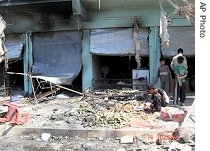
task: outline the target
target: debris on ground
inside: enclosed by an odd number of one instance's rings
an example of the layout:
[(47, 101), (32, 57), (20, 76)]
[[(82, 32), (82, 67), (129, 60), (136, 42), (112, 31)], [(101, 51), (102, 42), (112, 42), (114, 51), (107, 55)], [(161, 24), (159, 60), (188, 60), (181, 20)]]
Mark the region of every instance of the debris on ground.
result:
[[(156, 117), (151, 114), (145, 113), (143, 109), (145, 105), (145, 100), (138, 101), (135, 98), (136, 95), (141, 96), (141, 93), (137, 91), (130, 91), (126, 90), (122, 91), (118, 90), (107, 90), (103, 95), (99, 95), (94, 93), (90, 94), (80, 97), (72, 97), (70, 98), (63, 94), (60, 94), (52, 100), (52, 99), (47, 100), (46, 97), (43, 102), (39, 101), (39, 104), (34, 104), (33, 102), (26, 100), (20, 100), (16, 103), (21, 104), (21, 112), (23, 111), (25, 113), (30, 112), (31, 116), (29, 122), (24, 126), (28, 126), (35, 127), (35, 126), (42, 127), (46, 127), (52, 125), (57, 127), (59, 124), (65, 127), (83, 128), (90, 127), (99, 127), (112, 128), (116, 129), (128, 127), (154, 127), (156, 124)], [(144, 93), (141, 97), (144, 98)]]
[(49, 133), (42, 133), (41, 138), (43, 139), (41, 140), (47, 141), (51, 136), (51, 134)]
[[(187, 127), (182, 128), (180, 127), (171, 131), (167, 131), (160, 126), (160, 121), (164, 124), (171, 122), (175, 122), (173, 120), (165, 121), (161, 119), (161, 112), (148, 113), (143, 110), (144, 106), (149, 103), (145, 95), (138, 91), (122, 90), (124, 91), (114, 90), (107, 90), (102, 92), (96, 92), (82, 96), (73, 96), (69, 97), (62, 94), (52, 99), (45, 98), (45, 100), (36, 104), (35, 104), (27, 99), (22, 99), (22, 98), (14, 102), (20, 106), (21, 114), (30, 113), (30, 117), (27, 123), (16, 126), (22, 128), (26, 127), (35, 128), (65, 128), (69, 129), (73, 128), (86, 129), (104, 128), (113, 129), (119, 129), (124, 128), (128, 129), (137, 128), (163, 130), (163, 133), (153, 134), (147, 134), (139, 136), (127, 135), (117, 138), (98, 137), (94, 138), (84, 138), (64, 136), (54, 136), (49, 133), (42, 133), (42, 135), (31, 134), (22, 136), (15, 136), (19, 138), (8, 138), (9, 136), (0, 137), (0, 141), (1, 145), (0, 150), (4, 151), (9, 150), (8, 147), (11, 143), (17, 144), (19, 143), (18, 139), (23, 142), (22, 147), (26, 150), (83, 150), (99, 151), (111, 150), (115, 151), (120, 150), (130, 151), (135, 150), (150, 151), (167, 151), (174, 146), (173, 142), (180, 143), (191, 147), (193, 151), (195, 144), (195, 134), (189, 132)], [(185, 113), (183, 109), (178, 108), (175, 109), (177, 114), (181, 114)], [(13, 148), (12, 151), (22, 150), (18, 148)], [(10, 99), (4, 100), (10, 102)], [(172, 113), (170, 109), (168, 113)]]
[(11, 123), (15, 125), (19, 125), (27, 123), (29, 118), (29, 114), (28, 113), (22, 118), (24, 119), (20, 119), (21, 115), (20, 113), (20, 109), (18, 105), (13, 103), (7, 102), (5, 102), (4, 101), (3, 106), (7, 106), (8, 108), (8, 110), (5, 116), (6, 117), (0, 118), (0, 123), (10, 122)]
[(185, 127), (179, 127), (175, 129), (174, 136), (177, 138), (178, 142), (184, 143), (188, 143), (193, 137), (194, 136), (192, 132), (188, 129)]
[(175, 109), (171, 107), (166, 107), (160, 112), (150, 113), (146, 113), (143, 108), (149, 104), (147, 93), (134, 90), (113, 90), (106, 90), (102, 92), (96, 91), (87, 94), (83, 96), (77, 96), (69, 97), (63, 94), (59, 94), (53, 99), (49, 99), (39, 103), (40, 104), (35, 104), (30, 101), (21, 99), (16, 103), (21, 105), (21, 112), (25, 113), (30, 112), (30, 119), (27, 124), (22, 125), (24, 126), (35, 127), (52, 127), (75, 128), (94, 128), (99, 127), (119, 129), (122, 128), (159, 128), (158, 120), (162, 119), (163, 120), (167, 118), (171, 121), (171, 117), (175, 117), (175, 115), (181, 115), (185, 114), (184, 111), (185, 110)]
[(187, 111), (185, 110), (181, 110), (177, 108), (169, 107), (164, 107), (161, 111), (160, 119), (167, 121), (183, 122), (185, 117), (187, 113)]
[(120, 143), (122, 144), (126, 144), (133, 143), (134, 139), (133, 136), (132, 136), (126, 135), (128, 136), (124, 136), (120, 138)]
[(187, 145), (178, 143), (179, 142), (172, 142), (168, 150), (169, 151), (179, 150), (184, 151), (192, 151), (192, 147)]
[[(17, 136), (13, 137), (9, 136), (6, 136), (0, 137), (0, 145), (1, 143), (0, 150), (3, 151), (10, 151), (8, 150), (15, 151), (23, 150), (26, 151), (36, 150), (55, 151), (61, 150), (65, 151), (69, 150), (73, 150), (73, 151), (77, 150), (104, 151), (110, 151), (108, 150), (117, 151), (152, 151), (172, 151), (176, 149), (177, 150), (188, 151), (194, 151), (195, 149), (195, 145), (183, 144), (173, 141), (172, 143), (165, 145), (157, 145), (155, 141), (151, 141), (150, 143), (146, 143), (142, 140), (148, 140), (148, 136), (147, 135), (139, 137), (127, 136), (121, 137), (120, 139), (128, 140), (123, 143), (117, 139), (111, 138), (107, 138), (101, 141), (97, 138), (82, 138), (77, 136), (73, 137), (65, 136), (55, 136), (51, 135), (48, 133), (42, 133), (42, 135), (33, 134)], [(47, 136), (45, 140), (42, 139), (44, 134), (45, 135)]]

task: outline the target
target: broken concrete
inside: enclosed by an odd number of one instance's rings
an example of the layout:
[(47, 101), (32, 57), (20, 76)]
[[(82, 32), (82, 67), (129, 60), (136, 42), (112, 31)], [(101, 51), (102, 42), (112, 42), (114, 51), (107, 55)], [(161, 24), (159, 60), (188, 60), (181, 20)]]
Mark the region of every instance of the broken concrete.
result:
[(193, 134), (190, 130), (185, 127), (179, 127), (175, 129), (174, 135), (177, 141), (178, 140), (179, 142), (183, 142), (186, 143), (190, 141), (193, 135)]
[(128, 144), (126, 143), (130, 144), (128, 143), (133, 143), (134, 140), (132, 139), (134, 139), (133, 136), (126, 135), (128, 136), (124, 136), (120, 138), (120, 143), (123, 144)]
[(168, 150), (169, 151), (177, 150), (186, 151), (192, 151), (192, 147), (184, 144), (181, 144), (177, 142), (172, 142)]

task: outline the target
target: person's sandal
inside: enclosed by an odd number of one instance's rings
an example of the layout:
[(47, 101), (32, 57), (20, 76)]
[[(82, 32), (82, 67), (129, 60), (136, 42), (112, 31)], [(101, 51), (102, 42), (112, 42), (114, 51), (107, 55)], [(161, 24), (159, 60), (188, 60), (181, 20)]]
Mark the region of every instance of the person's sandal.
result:
[(184, 103), (181, 103), (181, 106), (185, 106)]
[(173, 104), (177, 105), (178, 103), (178, 101), (173, 100)]

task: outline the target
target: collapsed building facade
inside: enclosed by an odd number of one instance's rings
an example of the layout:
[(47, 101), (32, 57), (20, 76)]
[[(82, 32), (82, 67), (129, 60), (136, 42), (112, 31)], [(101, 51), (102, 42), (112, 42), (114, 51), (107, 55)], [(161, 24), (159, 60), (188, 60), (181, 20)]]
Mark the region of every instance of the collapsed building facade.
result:
[[(180, 13), (179, 6), (184, 6), (190, 3), (194, 4), (194, 1), (188, 1), (180, 0), (177, 4), (170, 0), (161, 1), (155, 0), (35, 0), (28, 1), (24, 0), (4, 0), (0, 2), (0, 13), (6, 22), (5, 35), (5, 45), (7, 49), (6, 57), (8, 64), (9, 81), (8, 87), (15, 85), (21, 85), (25, 93), (31, 94), (33, 90), (32, 82), (29, 75), (31, 75), (39, 85), (42, 81), (49, 81), (58, 85), (71, 85), (84, 92), (88, 89), (96, 89), (99, 87), (110, 88), (106, 86), (118, 87), (119, 81), (129, 87), (134, 88), (135, 79), (143, 78), (148, 83), (154, 83), (159, 65), (159, 59), (162, 55), (167, 58), (168, 65), (173, 56), (177, 54), (177, 48), (183, 48), (184, 54), (188, 60), (189, 69), (191, 69), (190, 74), (194, 75), (195, 51), (195, 32), (193, 26), (193, 22), (187, 16)], [(3, 84), (5, 63), (1, 61), (1, 79), (0, 84)], [(23, 73), (22, 75), (14, 73)], [(107, 79), (111, 80), (103, 82)]]

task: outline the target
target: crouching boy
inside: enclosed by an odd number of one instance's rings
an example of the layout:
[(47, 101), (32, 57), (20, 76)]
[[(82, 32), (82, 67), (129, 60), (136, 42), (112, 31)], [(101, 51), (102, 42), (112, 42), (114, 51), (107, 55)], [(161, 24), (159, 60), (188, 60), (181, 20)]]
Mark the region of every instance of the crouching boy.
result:
[(148, 93), (152, 94), (152, 102), (150, 106), (150, 110), (151, 109), (154, 111), (160, 112), (161, 111), (161, 107), (165, 107), (167, 106), (169, 102), (169, 98), (165, 91), (163, 89), (157, 88), (156, 89), (153, 85), (149, 85), (147, 91), (148, 89)]

